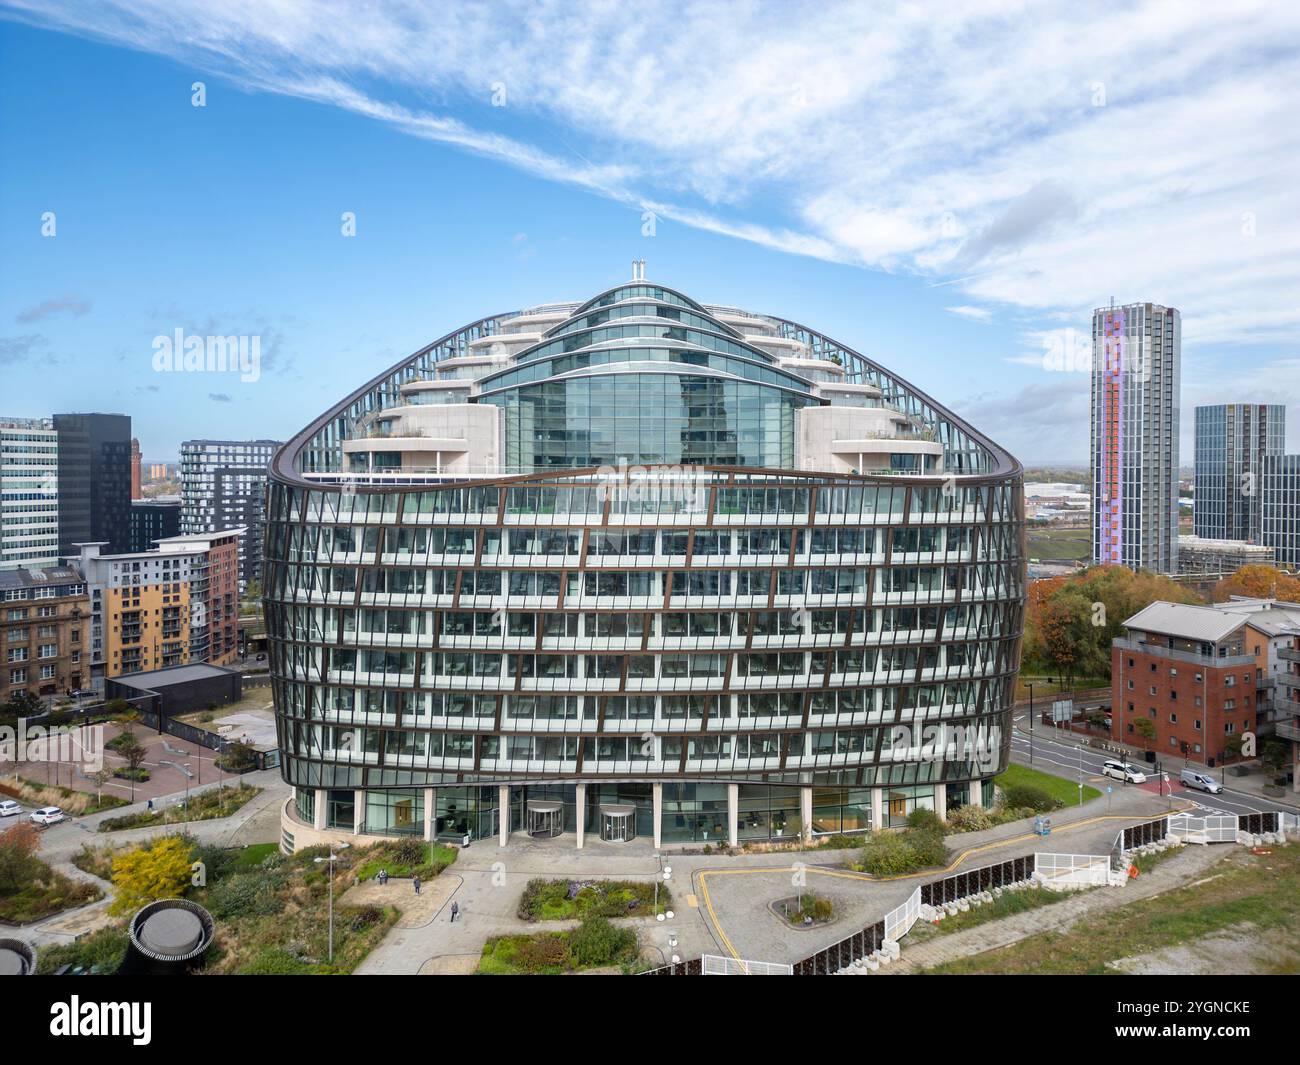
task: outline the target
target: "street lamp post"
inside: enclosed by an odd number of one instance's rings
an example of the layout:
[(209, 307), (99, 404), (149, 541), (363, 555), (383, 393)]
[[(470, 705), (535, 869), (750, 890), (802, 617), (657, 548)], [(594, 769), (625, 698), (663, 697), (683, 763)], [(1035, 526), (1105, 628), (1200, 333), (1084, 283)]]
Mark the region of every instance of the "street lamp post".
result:
[(1032, 768), (1033, 762), (1034, 750), (1033, 746), (1034, 730), (1034, 699), (1033, 690), (1034, 686), (1032, 682), (1028, 682), (1029, 696), (1029, 763)]
[(188, 799), (190, 780), (189, 770), (192, 768), (189, 763), (184, 763), (184, 769), (186, 770), (185, 781), (185, 791), (184, 808), (186, 816), (188, 816)]
[[(333, 911), (333, 896), (334, 868), (339, 856), (335, 849), (335, 844), (331, 843), (328, 857), (317, 857), (313, 859), (315, 863), (329, 862), (328, 921), (328, 962), (332, 965), (333, 957), (334, 922)], [(340, 851), (349, 847), (350, 843), (345, 842), (336, 845)]]

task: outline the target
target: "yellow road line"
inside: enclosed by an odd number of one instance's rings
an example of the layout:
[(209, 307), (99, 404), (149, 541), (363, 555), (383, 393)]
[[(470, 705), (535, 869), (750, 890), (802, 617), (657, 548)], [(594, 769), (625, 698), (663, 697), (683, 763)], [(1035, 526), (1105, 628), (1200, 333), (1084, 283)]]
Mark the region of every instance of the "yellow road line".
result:
[[(805, 867), (805, 871), (821, 875), (879, 883), (939, 876), (952, 872), (971, 855), (1040, 837), (1033, 833), (1025, 834), (972, 847), (962, 851), (943, 869), (884, 877), (877, 877), (862, 873)], [(723, 929), (714, 909), (707, 882), (707, 877), (793, 871), (796, 865), (738, 869), (704, 870), (697, 872), (700, 888), (699, 893), (716, 932), (733, 958), (740, 960), (740, 956)], [(1142, 822), (1130, 815), (1101, 815), (1052, 828), (1054, 834), (1107, 821)], [(1189, 804), (1170, 812), (1178, 813), (1195, 808)]]

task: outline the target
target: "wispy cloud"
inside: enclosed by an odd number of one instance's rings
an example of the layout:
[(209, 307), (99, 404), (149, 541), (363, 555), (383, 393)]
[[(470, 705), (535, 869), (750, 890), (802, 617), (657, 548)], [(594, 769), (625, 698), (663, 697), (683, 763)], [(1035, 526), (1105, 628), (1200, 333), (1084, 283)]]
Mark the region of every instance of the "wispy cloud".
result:
[(981, 323), (986, 323), (992, 320), (992, 311), (986, 308), (966, 305), (948, 306), (946, 310), (950, 313), (969, 320)]
[(91, 302), (71, 296), (47, 300), (19, 312), (15, 319), (18, 323), (26, 324), (64, 313), (77, 317), (85, 316), (91, 309)]
[(797, 20), (787, 5), (581, 4), (551, 0), (429, 7), (353, 2), (212, 5), (204, 0), (54, 0), (39, 4), (16, 0), (11, 16), (163, 55), (253, 89), (317, 101), (695, 226), (793, 253), (947, 281), (975, 307), (1013, 307), (1066, 325), (1112, 297), (1180, 305), (1188, 343), (1300, 342), (1300, 192), (1293, 177), (1300, 139), (1300, 7), (1254, 0), (1227, 6), (1165, 2), (1016, 5), (984, 0), (945, 9), (842, 3), (800, 8)]

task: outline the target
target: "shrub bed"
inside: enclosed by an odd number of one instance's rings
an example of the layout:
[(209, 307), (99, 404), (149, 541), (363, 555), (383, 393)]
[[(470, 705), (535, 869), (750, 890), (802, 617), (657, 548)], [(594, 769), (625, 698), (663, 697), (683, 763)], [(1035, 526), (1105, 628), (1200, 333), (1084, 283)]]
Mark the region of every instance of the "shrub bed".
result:
[(589, 917), (573, 930), (510, 935), (490, 938), (483, 947), (478, 973), (493, 975), (558, 975), (563, 973), (614, 965), (632, 968), (637, 962), (638, 944), (635, 932), (630, 929), (616, 927), (603, 917)]
[(908, 816), (908, 827), (900, 831), (877, 831), (870, 835), (854, 868), (876, 876), (891, 876), (904, 874), (931, 867), (947, 865), (949, 853), (944, 840), (945, 825), (932, 810), (917, 810)]
[(98, 832), (112, 832), (160, 824), (171, 824), (220, 818), (230, 816), (261, 792), (261, 788), (245, 786), (241, 783), (238, 787), (228, 787), (197, 793), (189, 798), (187, 807), (181, 803), (163, 810), (145, 811), (102, 820), (98, 827)]
[[(652, 882), (610, 881), (606, 880), (584, 881), (533, 879), (526, 886), (520, 900), (517, 912), (520, 919), (527, 921), (551, 920), (594, 917), (613, 918), (654, 915), (655, 887)], [(660, 912), (670, 907), (671, 895), (666, 885), (660, 884), (658, 894)]]

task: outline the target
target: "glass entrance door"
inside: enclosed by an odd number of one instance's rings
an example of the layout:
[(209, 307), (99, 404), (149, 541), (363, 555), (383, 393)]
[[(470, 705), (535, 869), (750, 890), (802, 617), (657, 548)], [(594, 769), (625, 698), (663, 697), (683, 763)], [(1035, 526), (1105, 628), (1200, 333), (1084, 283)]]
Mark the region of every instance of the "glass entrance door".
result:
[(563, 832), (563, 807), (557, 803), (537, 803), (529, 802), (527, 811), (528, 833), (534, 837), (555, 837)]
[(610, 842), (628, 842), (635, 838), (635, 810), (631, 807), (607, 807), (601, 810), (601, 839)]

